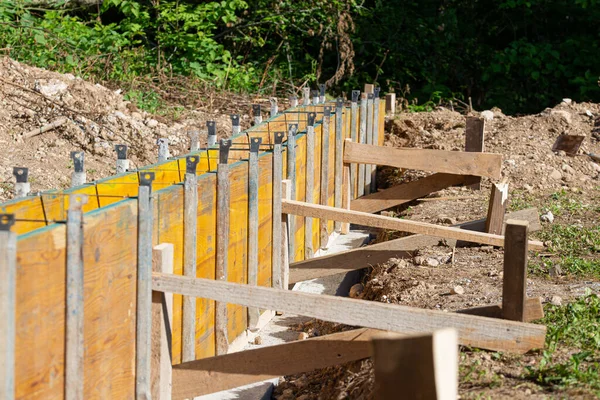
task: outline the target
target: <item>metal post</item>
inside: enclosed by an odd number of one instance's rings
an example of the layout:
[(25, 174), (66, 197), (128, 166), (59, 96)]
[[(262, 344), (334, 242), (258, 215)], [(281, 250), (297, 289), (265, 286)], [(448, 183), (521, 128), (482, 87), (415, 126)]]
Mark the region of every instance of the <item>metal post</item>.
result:
[(254, 119), (254, 126), (259, 125), (262, 123), (261, 108), (260, 104), (253, 104), (252, 107)]
[[(359, 143), (366, 144), (366, 131), (367, 109), (367, 94), (363, 92), (361, 97), (360, 108), (359, 140)], [(365, 192), (365, 186), (366, 175), (365, 177), (366, 166), (363, 162), (358, 165), (358, 197), (364, 196)]]
[(17, 235), (15, 232), (11, 232), (11, 228), (15, 221), (15, 216), (12, 214), (0, 214), (0, 327), (0, 371), (0, 398), (11, 400), (15, 400), (15, 352), (16, 330), (16, 263)]
[[(329, 177), (329, 145), (330, 123), (331, 108), (329, 106), (325, 106), (323, 111), (322, 134), (322, 138), (321, 145), (322, 149), (321, 154), (321, 186), (320, 201), (321, 205), (328, 205), (328, 195), (329, 191), (328, 187)], [(325, 219), (320, 219), (320, 243), (321, 249), (327, 249), (327, 247), (329, 236), (327, 226), (329, 222)]]
[(136, 399), (141, 400), (149, 399), (151, 394), (151, 337), (152, 305), (152, 247), (153, 210), (151, 197), (152, 183), (155, 177), (154, 172), (141, 172), (140, 177), (140, 185), (138, 191), (138, 211), (137, 264), (137, 308), (136, 331)]
[(282, 186), (281, 182), (283, 178), (282, 143), (284, 136), (284, 132), (276, 132), (274, 137), (273, 160), (273, 184), (272, 223), (272, 287), (284, 290), (282, 278), (282, 243), (280, 239), (282, 235), (281, 226), (282, 200)]
[(320, 84), (319, 87), (320, 94), (319, 101), (321, 104), (325, 103), (326, 97), (326, 85), (324, 84)]
[[(219, 161), (217, 169), (217, 219), (216, 234), (217, 240), (216, 263), (216, 280), (227, 281), (228, 271), (228, 260), (230, 221), (230, 190), (228, 156), (232, 141), (228, 139), (221, 139), (219, 149)], [(223, 302), (216, 302), (215, 309), (215, 320), (216, 354), (219, 355), (226, 354), (228, 350), (229, 344), (227, 330), (227, 304)]]
[[(380, 91), (380, 87), (375, 87), (374, 91), (373, 108), (372, 136), (373, 138), (372, 145), (379, 145), (379, 114), (380, 100), (379, 95)], [(376, 175), (377, 165), (373, 164), (371, 167), (371, 192), (376, 192), (377, 188), (377, 182)]]
[[(374, 145), (373, 138), (373, 103), (374, 93), (368, 93), (367, 103), (366, 124), (367, 128), (366, 135), (367, 144)], [(365, 194), (371, 194), (372, 170), (372, 165), (369, 164), (365, 166)]]
[(207, 137), (207, 143), (208, 147), (216, 146), (217, 138), (216, 122), (214, 121), (207, 121), (206, 125), (208, 134)]
[[(316, 115), (316, 113), (312, 112), (308, 114), (306, 132), (306, 186), (305, 184), (306, 192), (305, 202), (309, 203), (314, 203), (314, 191), (315, 169), (315, 137), (314, 126)], [(305, 260), (314, 257), (313, 238), (313, 218), (309, 217), (305, 217)]]
[(158, 162), (160, 163), (165, 162), (170, 158), (169, 147), (169, 142), (167, 138), (160, 138), (157, 140), (158, 148)]
[[(335, 151), (334, 184), (334, 206), (338, 208), (342, 208), (342, 190), (343, 168), (343, 149), (344, 145), (343, 120), (343, 98), (338, 98), (336, 102), (336, 118)], [(336, 220), (334, 224), (336, 233), (341, 231), (341, 222), (337, 221)]]
[(127, 153), (128, 147), (125, 145), (119, 144), (121, 145), (115, 145), (115, 150), (117, 154), (116, 169), (116, 174), (121, 174), (127, 172), (129, 168), (129, 161), (127, 158)]
[(290, 108), (294, 108), (298, 106), (298, 97), (295, 95), (289, 96)]
[(83, 215), (82, 206), (87, 203), (87, 195), (74, 194), (69, 196), (69, 208), (67, 214), (67, 221), (66, 232), (67, 236), (66, 247), (66, 314), (65, 355), (65, 400), (83, 400), (84, 378), (84, 276), (83, 253), (84, 238), (83, 225)]
[(15, 198), (22, 198), (28, 196), (30, 192), (30, 184), (28, 181), (28, 168), (18, 167), (13, 167), (13, 174), (16, 178), (15, 191)]
[(312, 103), (316, 105), (317, 104), (319, 104), (319, 91), (317, 90), (313, 90), (311, 91), (312, 99)]
[(233, 114), (231, 115), (232, 127), (232, 135), (234, 136), (238, 135), (241, 131), (240, 120), (240, 116), (237, 114)]
[(305, 106), (310, 105), (311, 100), (310, 97), (310, 88), (308, 87), (304, 87), (303, 90), (303, 105)]
[[(290, 180), (291, 184), (291, 199), (296, 200), (296, 139), (295, 137), (298, 130), (298, 124), (288, 124), (287, 149), (287, 180)], [(296, 216), (292, 216), (289, 220), (290, 237), (288, 243), (288, 250), (290, 261), (292, 263), (295, 259), (295, 242), (296, 220)]]
[(196, 152), (200, 150), (200, 148), (199, 131), (195, 130), (190, 130), (192, 131), (188, 131), (188, 135), (190, 138), (190, 152)]
[(71, 152), (70, 157), (73, 163), (74, 169), (72, 176), (71, 183), (71, 187), (75, 187), (83, 185), (86, 183), (86, 173), (84, 169), (84, 152)]
[(278, 107), (277, 98), (273, 97), (269, 99), (270, 103), (270, 118), (271, 118), (275, 117), (278, 113)]
[[(357, 133), (358, 125), (357, 116), (358, 108), (358, 101), (360, 94), (360, 90), (353, 90), (352, 93), (351, 111), (350, 132), (352, 142), (357, 142), (358, 138), (358, 131)], [(355, 162), (351, 166), (350, 173), (351, 199), (357, 198), (357, 187), (356, 189), (357, 182), (358, 166)]]
[[(184, 182), (184, 244), (184, 276), (194, 278), (196, 278), (197, 246), (197, 223), (198, 201), (198, 189), (196, 172), (196, 168), (199, 161), (199, 156), (188, 156), (186, 159), (186, 172)], [(192, 361), (196, 359), (195, 348), (196, 304), (196, 298), (189, 296), (183, 296), (183, 318), (182, 341), (182, 362)]]
[[(259, 169), (258, 154), (262, 139), (254, 136), (250, 141), (249, 167), (248, 184), (248, 280), (248, 285), (258, 286), (258, 258), (259, 246), (258, 242), (259, 230)], [(258, 329), (258, 322), (260, 315), (259, 309), (254, 307), (248, 307), (248, 329), (253, 330)]]

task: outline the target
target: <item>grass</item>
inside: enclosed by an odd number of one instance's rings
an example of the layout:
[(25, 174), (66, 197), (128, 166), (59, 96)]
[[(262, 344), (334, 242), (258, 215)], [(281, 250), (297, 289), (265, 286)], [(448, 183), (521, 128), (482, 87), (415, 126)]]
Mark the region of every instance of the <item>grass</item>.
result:
[(546, 317), (541, 321), (548, 329), (546, 337), (546, 348), (543, 352), (540, 362), (534, 367), (527, 367), (525, 377), (553, 390), (576, 390), (583, 394), (600, 396), (600, 298), (588, 289), (587, 294), (574, 302), (563, 306), (546, 305)]

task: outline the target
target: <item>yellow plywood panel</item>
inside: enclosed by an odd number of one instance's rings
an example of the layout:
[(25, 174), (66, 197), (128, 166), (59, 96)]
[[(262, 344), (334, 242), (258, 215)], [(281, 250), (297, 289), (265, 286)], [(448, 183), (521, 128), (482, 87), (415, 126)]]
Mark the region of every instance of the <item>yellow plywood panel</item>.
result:
[[(304, 201), (306, 197), (306, 134), (302, 134), (296, 136), (296, 200), (300, 201)], [(304, 233), (305, 220), (303, 217), (295, 216), (295, 256), (289, 261), (299, 261), (304, 260), (304, 252), (305, 248), (304, 244), (305, 240)]]
[[(315, 162), (314, 190), (312, 202), (316, 204), (320, 204), (321, 176), (322, 171), (321, 164), (322, 136), (322, 125), (320, 124), (315, 126), (315, 152), (314, 156)], [(320, 234), (319, 219), (313, 219), (313, 249), (315, 253), (320, 247)]]
[(146, 167), (140, 169), (138, 173), (149, 172), (155, 172), (155, 178), (152, 185), (152, 191), (158, 191), (169, 186), (174, 185), (183, 181), (183, 177), (185, 173), (185, 160), (183, 163), (183, 169), (180, 169), (180, 164), (179, 160), (176, 159), (170, 160), (160, 164), (157, 164)]
[(379, 119), (378, 124), (378, 128), (379, 132), (377, 132), (378, 136), (378, 144), (383, 147), (385, 135), (385, 100), (382, 101), (380, 101), (379, 112), (378, 117)]
[(138, 194), (138, 190), (139, 182), (137, 173), (124, 173), (126, 174), (121, 174), (112, 178), (100, 180), (96, 184), (96, 188), (98, 195), (98, 200), (101, 207), (104, 207), (122, 200), (127, 197), (136, 197)]
[(33, 230), (41, 228), (46, 226), (43, 204), (41, 197), (28, 197), (25, 199), (18, 199), (5, 203), (0, 206), (0, 213), (14, 214), (17, 221), (13, 227), (12, 230), (18, 234), (23, 234)]
[(259, 203), (259, 233), (258, 244), (259, 248), (258, 259), (258, 285), (270, 287), (272, 276), (272, 228), (273, 224), (272, 213), (273, 185), (272, 187), (272, 164), (273, 160), (272, 153), (267, 153), (259, 157), (259, 191), (258, 195)]

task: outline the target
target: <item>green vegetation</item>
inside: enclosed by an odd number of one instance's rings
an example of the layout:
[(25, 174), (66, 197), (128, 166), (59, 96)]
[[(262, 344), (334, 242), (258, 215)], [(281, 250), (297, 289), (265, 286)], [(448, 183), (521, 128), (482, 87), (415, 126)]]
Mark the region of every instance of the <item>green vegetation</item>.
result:
[[(202, 85), (239, 91), (287, 94), (304, 83), (327, 83), (332, 93), (359, 88), (362, 83), (376, 81), (385, 89), (404, 95), (407, 109), (423, 112), (448, 99), (466, 100), (470, 96), (476, 108), (500, 107), (507, 113), (538, 111), (568, 96), (578, 101), (600, 99), (598, 80), (600, 60), (599, 39), (600, 0), (511, 0), (474, 2), (465, 0), (405, 2), (400, 0), (356, 2), (352, 0), (229, 0), (197, 2), (189, 0), (107, 0), (87, 9), (64, 0), (35, 1), (31, 0), (5, 0), (0, 3), (0, 52), (26, 63), (107, 82), (114, 82), (128, 90), (138, 90), (143, 83), (160, 83), (184, 77)], [(166, 95), (154, 87), (160, 98)]]
[(546, 348), (543, 352), (540, 362), (534, 367), (527, 367), (526, 376), (538, 383), (555, 389), (574, 388), (580, 389), (584, 393), (600, 396), (600, 368), (599, 364), (600, 354), (600, 298), (588, 290), (585, 296), (574, 302), (563, 306), (546, 305), (546, 317), (541, 321), (548, 329), (546, 340)]

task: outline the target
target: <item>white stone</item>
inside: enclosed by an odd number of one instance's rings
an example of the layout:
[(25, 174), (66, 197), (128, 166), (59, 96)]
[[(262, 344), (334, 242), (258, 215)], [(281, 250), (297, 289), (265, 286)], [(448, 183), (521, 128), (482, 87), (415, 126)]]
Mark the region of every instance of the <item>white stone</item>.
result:
[(562, 174), (557, 170), (553, 168), (551, 173), (550, 174), (550, 178), (556, 180), (560, 180), (562, 178)]
[(568, 124), (571, 124), (572, 118), (571, 120), (571, 115), (568, 111), (560, 110), (553, 110), (549, 113), (553, 116), (557, 116), (562, 119), (562, 120)]
[(494, 112), (490, 110), (485, 110), (480, 113), (480, 116), (485, 119), (485, 120), (490, 121), (494, 119)]
[(562, 100), (562, 104), (563, 103), (567, 105), (570, 105), (572, 103), (572, 99), (568, 98), (563, 98)]
[(441, 264), (440, 263), (437, 259), (431, 257), (426, 259), (426, 265), (430, 267), (437, 267)]
[(552, 212), (550, 211), (547, 212), (540, 217), (541, 221), (551, 223), (553, 223), (554, 219), (554, 216)]
[(456, 295), (454, 294), (461, 295), (465, 293), (465, 292), (464, 288), (461, 286), (455, 286), (451, 289), (450, 294)]
[(149, 119), (147, 120), (146, 121), (146, 126), (148, 126), (150, 128), (154, 128), (158, 126), (158, 121), (154, 119)]
[(562, 304), (562, 298), (558, 296), (552, 296), (551, 300), (551, 304), (557, 306), (561, 306)]

